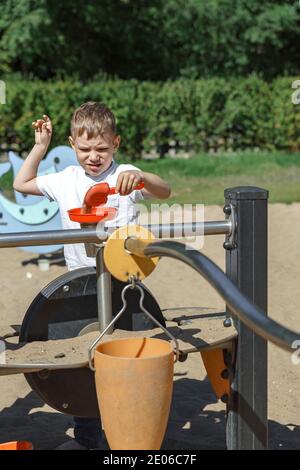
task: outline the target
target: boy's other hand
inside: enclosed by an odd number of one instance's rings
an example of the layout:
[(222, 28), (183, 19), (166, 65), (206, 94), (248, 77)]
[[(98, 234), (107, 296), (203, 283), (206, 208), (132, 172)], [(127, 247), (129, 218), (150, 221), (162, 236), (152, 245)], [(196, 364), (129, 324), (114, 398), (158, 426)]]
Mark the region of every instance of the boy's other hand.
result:
[(127, 195), (131, 193), (137, 185), (143, 182), (144, 181), (143, 174), (141, 171), (134, 170), (130, 170), (128, 171), (124, 171), (119, 174), (116, 185), (116, 192), (121, 194), (122, 195)]
[(43, 119), (39, 119), (33, 122), (32, 121), (32, 126), (35, 130), (35, 144), (37, 145), (41, 145), (47, 148), (51, 140), (52, 134), (52, 124), (50, 119), (47, 115), (43, 115)]

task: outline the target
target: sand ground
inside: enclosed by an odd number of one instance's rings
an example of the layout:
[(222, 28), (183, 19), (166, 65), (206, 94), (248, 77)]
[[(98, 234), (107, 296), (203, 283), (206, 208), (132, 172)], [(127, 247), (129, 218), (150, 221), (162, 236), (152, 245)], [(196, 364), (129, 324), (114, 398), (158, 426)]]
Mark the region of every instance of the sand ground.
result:
[[(199, 353), (189, 355), (187, 361), (176, 366), (174, 396), (169, 424), (163, 448), (184, 449), (225, 449), (225, 406), (216, 400), (206, 376)], [(269, 315), (278, 321), (300, 332), (300, 204), (285, 205), (275, 204), (269, 207)], [(21, 439), (28, 439), (32, 441), (36, 449), (52, 449), (72, 435), (72, 418), (49, 408), (30, 388), (23, 375), (0, 376), (0, 442)], [(300, 365), (293, 365), (290, 354), (269, 345), (269, 437), (270, 449), (300, 449)], [(50, 271), (43, 273), (34, 265), (21, 266), (21, 261), (32, 257), (30, 254), (16, 249), (1, 249), (0, 254), (0, 325), (20, 324), (27, 308), (34, 296), (50, 281), (65, 271), (65, 267), (51, 266)], [(186, 306), (224, 309), (223, 302), (208, 284), (189, 268), (181, 263), (168, 259), (162, 259), (157, 268), (145, 282), (159, 302), (162, 308)], [(222, 247), (222, 236), (205, 237), (203, 252), (224, 269), (224, 251)], [(210, 206), (205, 209), (205, 220), (223, 220), (222, 207)], [(27, 272), (33, 274), (29, 279)]]

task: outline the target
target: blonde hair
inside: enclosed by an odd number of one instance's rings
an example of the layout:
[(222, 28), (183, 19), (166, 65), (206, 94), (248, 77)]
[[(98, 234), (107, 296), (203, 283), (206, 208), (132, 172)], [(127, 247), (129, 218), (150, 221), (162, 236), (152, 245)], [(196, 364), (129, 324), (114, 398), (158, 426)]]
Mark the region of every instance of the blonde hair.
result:
[(105, 133), (111, 133), (112, 135), (116, 135), (116, 124), (115, 117), (111, 110), (104, 104), (99, 102), (90, 101), (83, 104), (74, 111), (71, 121), (71, 135), (73, 139), (79, 136), (80, 137), (86, 130), (89, 139)]

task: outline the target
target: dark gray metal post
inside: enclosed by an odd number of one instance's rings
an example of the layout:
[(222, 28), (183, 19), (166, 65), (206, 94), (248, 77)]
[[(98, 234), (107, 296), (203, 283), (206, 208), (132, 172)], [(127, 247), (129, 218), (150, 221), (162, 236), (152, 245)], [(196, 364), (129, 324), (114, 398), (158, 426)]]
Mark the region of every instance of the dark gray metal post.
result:
[[(235, 354), (233, 381), (228, 406), (227, 433), (227, 449), (266, 449), (268, 445), (267, 404), (267, 342), (256, 335), (242, 323), (233, 317), (234, 323), (238, 331), (238, 337)], [(266, 190), (254, 187), (238, 187), (225, 190), (225, 203), (224, 212), (228, 214), (231, 209), (235, 211), (237, 225), (233, 245), (225, 242), (226, 254), (226, 274), (253, 303), (267, 312), (267, 206), (268, 194)], [(231, 313), (227, 307), (227, 315), (231, 317)]]

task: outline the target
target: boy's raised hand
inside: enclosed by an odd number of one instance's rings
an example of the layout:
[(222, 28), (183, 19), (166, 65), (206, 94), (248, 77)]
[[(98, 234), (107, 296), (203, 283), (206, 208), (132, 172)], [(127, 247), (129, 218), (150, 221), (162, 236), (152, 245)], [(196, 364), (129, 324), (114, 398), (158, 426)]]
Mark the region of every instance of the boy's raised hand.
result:
[(49, 144), (51, 140), (52, 134), (52, 124), (50, 119), (47, 115), (43, 115), (43, 119), (39, 119), (33, 122), (32, 121), (32, 126), (35, 130), (35, 143), (38, 145), (42, 145), (46, 147), (48, 147)]
[(127, 170), (129, 171), (124, 171), (119, 174), (116, 185), (116, 192), (120, 193), (122, 195), (127, 195), (131, 193), (137, 185), (143, 182), (144, 182), (144, 180), (143, 175), (141, 171), (133, 170)]

